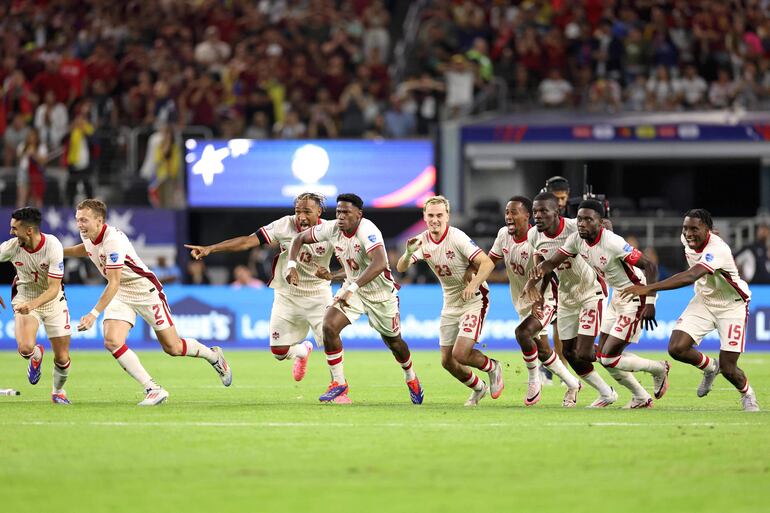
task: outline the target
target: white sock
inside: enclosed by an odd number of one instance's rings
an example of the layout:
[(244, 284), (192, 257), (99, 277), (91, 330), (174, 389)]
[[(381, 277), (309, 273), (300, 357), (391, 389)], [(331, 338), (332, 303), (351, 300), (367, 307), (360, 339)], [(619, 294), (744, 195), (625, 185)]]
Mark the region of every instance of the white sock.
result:
[(69, 368), (71, 364), (71, 360), (68, 360), (61, 368), (58, 364), (54, 363), (53, 370), (53, 387), (52, 391), (54, 394), (63, 392), (63, 387), (67, 380)]
[(634, 398), (645, 399), (651, 398), (651, 396), (635, 377), (631, 372), (619, 369), (616, 367), (606, 368), (609, 373), (617, 382), (631, 391)]
[(484, 382), (476, 375), (471, 371), (469, 378), (464, 381), (463, 380), (463, 384), (476, 391), (482, 390), (484, 386)]
[(599, 394), (605, 397), (610, 396), (612, 392), (610, 387), (596, 371), (592, 370), (591, 372), (585, 375), (580, 376), (582, 380), (597, 390)]
[(410, 354), (405, 362), (398, 362), (401, 366), (404, 372), (406, 382), (416, 379), (416, 375), (413, 369), (411, 356)]
[(343, 366), (344, 350), (340, 349), (339, 351), (330, 352), (326, 351), (327, 364), (328, 364), (331, 375), (332, 381), (334, 381), (341, 385), (346, 383)]
[(538, 354), (537, 349), (531, 353), (523, 353), (523, 359), (528, 372), (528, 383), (534, 383), (539, 382), (540, 378), (538, 367), (539, 367)]
[(183, 346), (183, 356), (186, 356), (198, 358), (203, 358), (210, 363), (213, 364), (217, 362), (218, 358), (215, 352), (208, 347), (204, 345), (194, 338), (180, 338)]
[(141, 384), (144, 389), (157, 388), (157, 385), (142, 365), (136, 353), (125, 344), (112, 353), (116, 360), (131, 377)]
[(617, 369), (631, 372), (642, 371), (657, 375), (665, 372), (665, 367), (663, 362), (650, 360), (631, 353), (624, 353), (617, 356), (600, 356), (601, 363), (606, 367), (612, 366)]
[(306, 340), (302, 342), (291, 346), (286, 356), (286, 359), (292, 359), (297, 358), (302, 359), (307, 358), (310, 351), (308, 345), (312, 347), (312, 343)]
[(577, 378), (571, 374), (558, 356), (555, 350), (548, 359), (543, 364), (546, 368), (556, 375), (565, 383), (568, 388), (578, 388), (579, 382)]

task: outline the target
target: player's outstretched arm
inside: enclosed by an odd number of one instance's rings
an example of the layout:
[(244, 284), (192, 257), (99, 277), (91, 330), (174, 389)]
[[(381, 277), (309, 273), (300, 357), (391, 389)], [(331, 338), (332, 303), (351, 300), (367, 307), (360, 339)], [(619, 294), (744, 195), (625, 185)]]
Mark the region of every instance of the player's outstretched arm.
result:
[(399, 272), (403, 273), (410, 267), (412, 263), (411, 258), (414, 253), (419, 249), (422, 244), (422, 240), (417, 237), (413, 237), (407, 241), (406, 247), (404, 252), (399, 259), (396, 267)]
[(49, 277), (48, 280), (48, 286), (46, 290), (37, 297), (27, 302), (18, 305), (14, 307), (14, 311), (21, 314), (26, 315), (41, 306), (48, 303), (56, 297), (61, 289), (61, 280)]
[(687, 270), (676, 274), (664, 280), (644, 286), (637, 285), (624, 289), (619, 292), (621, 298), (624, 298), (643, 295), (651, 295), (659, 291), (676, 289), (691, 285), (701, 277), (708, 273), (707, 269), (701, 265), (697, 264)]
[[(641, 317), (644, 329), (650, 330), (657, 327), (655, 304), (656, 298), (655, 292), (652, 292), (646, 299), (646, 303), (643, 309)], [(642, 269), (645, 275), (646, 283), (652, 283), (656, 281), (658, 277), (658, 269), (657, 264), (642, 254), (634, 265), (638, 268)]]
[(87, 252), (83, 243), (77, 245), (63, 248), (63, 252), (65, 259), (66, 257), (75, 258), (83, 258), (87, 256)]
[(299, 276), (296, 267), (296, 260), (301, 250), (303, 244), (310, 244), (315, 242), (312, 236), (312, 227), (299, 233), (293, 239), (289, 251), (287, 262), (287, 273), (285, 277), (286, 281), (291, 285), (297, 286), (299, 280)]
[(213, 253), (226, 252), (236, 252), (245, 251), (261, 245), (263, 241), (255, 234), (245, 236), (241, 236), (225, 240), (215, 244), (203, 246), (187, 244), (184, 245), (185, 248), (190, 249), (192, 258), (199, 260)]
[(109, 304), (118, 292), (120, 284), (121, 269), (106, 269), (106, 276), (108, 281), (107, 285), (93, 309), (87, 314), (81, 317), (78, 327), (78, 331), (86, 331), (91, 328), (101, 313)]

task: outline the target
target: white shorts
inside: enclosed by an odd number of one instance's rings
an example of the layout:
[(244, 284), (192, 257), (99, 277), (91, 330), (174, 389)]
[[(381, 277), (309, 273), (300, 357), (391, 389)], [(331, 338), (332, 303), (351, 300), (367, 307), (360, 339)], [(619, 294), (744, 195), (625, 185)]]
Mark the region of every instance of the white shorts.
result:
[(677, 321), (674, 330), (680, 330), (690, 335), (697, 346), (707, 334), (716, 329), (720, 339), (720, 350), (725, 351), (742, 353), (745, 349), (745, 333), (747, 326), (749, 311), (749, 303), (741, 301), (734, 308), (723, 310), (714, 310), (705, 305), (700, 299), (694, 297)]
[(154, 331), (159, 332), (174, 326), (170, 310), (164, 295), (156, 291), (151, 294), (155, 297), (150, 301), (146, 299), (150, 298), (142, 298), (142, 303), (129, 303), (115, 297), (106, 308), (104, 312), (104, 321), (111, 320), (120, 320), (125, 321), (134, 326), (136, 319), (136, 313), (140, 315)]
[(640, 297), (635, 297), (629, 300), (620, 299), (616, 290), (602, 319), (600, 331), (604, 333), (629, 343), (638, 343), (643, 330), (641, 319), (644, 303)]
[[(71, 327), (69, 310), (64, 292), (60, 291), (56, 298), (32, 311), (27, 315), (35, 318), (39, 324), (44, 326), (49, 339), (58, 337), (71, 336)], [(25, 303), (31, 300), (19, 294), (17, 294), (12, 301), (13, 306)], [(13, 318), (20, 317), (25, 317), (25, 315), (15, 313)]]
[[(361, 315), (366, 314), (368, 318), (369, 325), (383, 336), (390, 337), (394, 337), (400, 335), (400, 322), (399, 301), (397, 295), (383, 302), (371, 302), (363, 298), (362, 299), (358, 292), (352, 294), (348, 302), (348, 307), (342, 309), (339, 303), (333, 303), (333, 307), (341, 311), (348, 319), (353, 324)], [(346, 289), (340, 289), (339, 294)]]
[(545, 298), (542, 310), (542, 315), (537, 316), (532, 314), (532, 303), (523, 302), (513, 303), (519, 317), (520, 322), (531, 316), (537, 319), (542, 324), (542, 329), (538, 336), (547, 335), (547, 328), (557, 317), (557, 302), (555, 297), (551, 296)]
[(270, 346), (292, 345), (304, 340), (310, 330), (311, 330), (319, 347), (323, 344), (323, 321), (326, 311), (332, 300), (331, 288), (327, 288), (320, 296), (303, 297), (275, 292), (270, 321)]
[(581, 302), (573, 306), (566, 307), (562, 302), (558, 305), (557, 327), (558, 333), (561, 340), (568, 340), (576, 338), (579, 334), (594, 337), (598, 335), (602, 320), (603, 309), (606, 298), (601, 292), (586, 298)]
[(443, 309), (441, 313), (439, 331), (440, 336), (439, 341), (440, 346), (453, 346), (459, 337), (469, 338), (477, 343), (481, 335), (485, 318), (489, 310), (489, 301), (488, 294), (484, 294), (481, 300), (475, 301), (464, 307), (452, 307)]

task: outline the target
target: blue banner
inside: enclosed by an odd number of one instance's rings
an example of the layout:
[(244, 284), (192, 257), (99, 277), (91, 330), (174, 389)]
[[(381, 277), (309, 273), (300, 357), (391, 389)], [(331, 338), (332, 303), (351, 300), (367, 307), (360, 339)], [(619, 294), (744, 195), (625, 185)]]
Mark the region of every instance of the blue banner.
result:
[[(208, 344), (216, 344), (228, 348), (268, 348), (270, 334), (269, 323), (273, 294), (271, 289), (233, 289), (226, 286), (179, 286), (167, 286), (166, 292), (178, 332), (183, 336), (195, 337)], [(441, 289), (436, 285), (405, 285), (400, 292), (403, 337), (413, 349), (438, 349), (439, 318), (442, 302)], [(513, 336), (518, 319), (512, 305), (507, 285), (492, 285), (491, 290), (491, 301), (489, 314), (485, 323), (482, 342), (492, 349), (518, 349)], [(638, 346), (639, 350), (664, 350), (678, 317), (692, 297), (691, 289), (662, 292), (657, 304), (658, 329), (644, 333)], [(770, 350), (770, 286), (754, 286), (747, 337), (747, 351)], [(95, 286), (67, 286), (66, 291), (74, 328), (80, 317), (90, 311), (103, 289)], [(380, 349), (384, 347), (380, 339), (363, 318), (342, 332), (343, 341), (349, 349)], [(73, 332), (72, 345), (73, 349), (102, 349), (101, 322), (85, 333)], [(129, 333), (129, 345), (138, 348), (158, 348), (157, 344), (149, 327), (138, 317), (137, 324)], [(13, 313), (6, 308), (0, 312), (0, 349), (15, 349)], [(714, 331), (702, 342), (702, 347), (712, 351), (719, 348), (718, 336)], [(38, 335), (41, 340), (46, 338), (42, 326)], [(7, 304), (9, 295), (3, 294)]]
[(309, 191), (321, 193), (331, 200), (340, 193), (354, 192), (363, 198), (366, 206), (375, 208), (412, 207), (422, 206), (422, 200), (434, 194), (436, 175), (433, 144), (429, 141), (375, 141), (311, 140), (258, 141), (244, 139), (222, 140), (190, 140), (185, 142), (186, 150), (188, 204), (193, 207), (293, 207), (294, 198), (300, 193)]

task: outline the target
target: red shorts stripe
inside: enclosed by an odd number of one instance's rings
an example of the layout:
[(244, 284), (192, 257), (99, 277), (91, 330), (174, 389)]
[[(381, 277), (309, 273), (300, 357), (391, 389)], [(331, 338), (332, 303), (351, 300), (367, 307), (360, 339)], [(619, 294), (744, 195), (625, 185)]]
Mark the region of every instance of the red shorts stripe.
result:
[(170, 327), (175, 326), (171, 317), (170, 310), (165, 299), (165, 297), (162, 301), (163, 309)]

